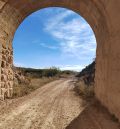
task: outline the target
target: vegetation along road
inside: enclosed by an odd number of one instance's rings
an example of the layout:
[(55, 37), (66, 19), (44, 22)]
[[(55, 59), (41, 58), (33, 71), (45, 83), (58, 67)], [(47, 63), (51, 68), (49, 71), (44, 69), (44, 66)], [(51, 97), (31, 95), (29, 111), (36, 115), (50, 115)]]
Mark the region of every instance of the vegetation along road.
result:
[(33, 93), (18, 100), (14, 103), (8, 106), (7, 109), (0, 112), (0, 129), (62, 129), (66, 127), (82, 110), (83, 108), (80, 109), (79, 100), (80, 102), (79, 97), (77, 97), (75, 96), (73, 90), (72, 92), (73, 87), (74, 86), (70, 84), (70, 80), (61, 79), (50, 83), (39, 89), (38, 89), (34, 92)]
[[(0, 129), (66, 129), (64, 128), (71, 129), (88, 129), (87, 126), (90, 129), (117, 129), (117, 125), (113, 122), (109, 121), (111, 120), (104, 121), (105, 128), (101, 128), (102, 125), (100, 123), (103, 117), (100, 114), (99, 124), (96, 120), (98, 119), (97, 115), (90, 116), (90, 113), (84, 113), (89, 115), (88, 116), (84, 115), (83, 110), (84, 110), (86, 106), (84, 104), (82, 99), (78, 96), (77, 96), (73, 90), (74, 87), (72, 79), (61, 79), (49, 83), (33, 92), (30, 94), (20, 98), (16, 99), (10, 104), (3, 108), (1, 106), (0, 111)], [(81, 115), (82, 113), (83, 119), (81, 120), (86, 120), (81, 123), (77, 118), (80, 113)], [(87, 123), (89, 118), (91, 124)], [(76, 121), (74, 124), (74, 119), (77, 119)], [(107, 126), (107, 121), (109, 124), (109, 127)], [(92, 109), (91, 111), (91, 115), (93, 113)], [(78, 126), (77, 124), (76, 126), (77, 122), (79, 122)], [(84, 127), (86, 128), (82, 128), (82, 126)], [(98, 114), (99, 116), (99, 111)]]

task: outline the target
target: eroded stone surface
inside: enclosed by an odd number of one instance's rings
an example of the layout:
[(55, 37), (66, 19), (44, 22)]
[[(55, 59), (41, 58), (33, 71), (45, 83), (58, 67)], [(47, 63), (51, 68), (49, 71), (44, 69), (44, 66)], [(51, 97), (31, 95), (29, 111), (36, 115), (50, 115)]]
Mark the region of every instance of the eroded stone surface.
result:
[(95, 34), (97, 42), (97, 53), (95, 83), (95, 90), (96, 96), (101, 102), (103, 104), (108, 108), (110, 112), (114, 114), (120, 119), (120, 63), (120, 14), (119, 16), (120, 8), (120, 0), (58, 0), (42, 0), (44, 1), (36, 0), (0, 0), (0, 46), (1, 44), (0, 51), (0, 64), (1, 62), (0, 73), (1, 78), (0, 95), (3, 99), (4, 97), (5, 96), (10, 97), (12, 94), (12, 84), (13, 80), (12, 78), (13, 74), (11, 69), (12, 67), (12, 60), (13, 62), (12, 55), (12, 42), (14, 34), (16, 30), (19, 25), (28, 15), (37, 10), (46, 7), (54, 6), (63, 7), (70, 9), (80, 14), (86, 19), (91, 26)]

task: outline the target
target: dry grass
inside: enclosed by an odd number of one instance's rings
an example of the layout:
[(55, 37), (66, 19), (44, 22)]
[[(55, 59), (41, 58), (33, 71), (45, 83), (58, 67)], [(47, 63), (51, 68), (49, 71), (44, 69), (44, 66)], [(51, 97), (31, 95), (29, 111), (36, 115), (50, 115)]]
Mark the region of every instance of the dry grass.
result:
[(75, 90), (77, 94), (78, 94), (85, 99), (91, 99), (94, 95), (94, 85), (89, 85), (89, 86), (85, 84), (83, 80), (80, 80), (76, 82), (75, 86)]
[(14, 98), (21, 97), (31, 93), (33, 91), (43, 86), (48, 83), (57, 79), (59, 78), (55, 77), (48, 77), (50, 78), (46, 77), (42, 77), (44, 78), (31, 78), (30, 81), (31, 79), (30, 84), (23, 84), (25, 83), (19, 84), (14, 84), (13, 97)]

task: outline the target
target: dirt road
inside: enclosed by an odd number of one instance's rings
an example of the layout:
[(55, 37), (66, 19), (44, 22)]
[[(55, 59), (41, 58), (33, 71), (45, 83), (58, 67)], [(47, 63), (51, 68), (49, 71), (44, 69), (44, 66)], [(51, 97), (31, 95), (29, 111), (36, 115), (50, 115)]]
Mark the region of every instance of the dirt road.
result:
[(109, 114), (103, 107), (98, 104), (97, 105), (87, 106), (83, 107), (83, 100), (79, 98), (81, 97), (76, 96), (73, 90), (73, 85), (70, 79), (68, 80), (62, 79), (64, 80), (58, 80), (50, 83), (37, 90), (31, 94), (27, 96), (14, 100), (11, 104), (7, 104), (7, 106), (3, 108), (0, 105), (0, 129), (66, 129), (115, 129), (119, 129), (120, 127), (118, 123), (112, 120), (111, 116)]
[(82, 107), (80, 108), (80, 99), (74, 95), (74, 92), (72, 91), (73, 87), (70, 83), (71, 80), (59, 80), (52, 82), (37, 90), (31, 94), (25, 97), (15, 101), (14, 103), (9, 105), (6, 109), (1, 109), (0, 114), (0, 129), (63, 129), (76, 117), (77, 117), (82, 110), (83, 109)]

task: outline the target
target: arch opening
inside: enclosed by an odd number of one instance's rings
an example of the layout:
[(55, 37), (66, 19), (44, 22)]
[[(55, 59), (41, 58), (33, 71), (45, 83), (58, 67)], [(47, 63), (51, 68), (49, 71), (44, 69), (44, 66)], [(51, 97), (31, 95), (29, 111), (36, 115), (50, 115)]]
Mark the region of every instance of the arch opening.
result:
[(50, 8), (45, 8), (38, 11), (32, 14), (26, 18), (18, 28), (13, 41), (13, 47), (15, 60), (14, 61), (14, 65), (19, 67), (43, 69), (46, 68), (52, 68), (53, 66), (63, 71), (64, 70), (69, 70), (79, 72), (88, 65), (94, 61), (92, 60), (96, 58), (96, 40), (94, 34), (94, 33), (88, 23), (78, 14), (70, 10), (64, 8), (52, 7), (48, 7)]
[[(59, 57), (56, 57), (56, 59), (60, 57), (61, 56), (67, 56), (72, 58), (73, 57), (79, 58), (79, 62), (75, 65), (84, 61), (81, 60), (80, 62), (80, 58), (86, 61), (82, 65), (82, 67), (86, 66), (91, 63), (93, 58), (95, 58), (96, 54), (96, 40), (94, 34), (94, 33), (88, 23), (78, 14), (70, 10), (63, 8), (54, 7), (50, 8), (46, 8), (38, 11), (34, 13), (28, 17), (24, 21), (20, 26), (17, 31), (14, 37), (13, 43), (13, 47), (16, 54), (19, 50), (19, 54), (22, 49), (23, 51), (24, 56), (26, 56), (25, 62), (29, 62), (28, 66), (24, 66), (27, 67), (40, 67), (38, 66), (33, 65), (29, 66), (30, 62), (26, 60), (28, 55), (32, 56), (34, 54), (33, 53), (29, 53), (33, 50), (30, 47), (28, 52), (27, 48), (28, 46), (34, 48), (34, 49), (33, 52), (35, 52), (35, 49), (37, 50), (37, 52), (45, 49), (45, 52), (50, 49), (55, 51), (57, 53), (56, 51), (59, 51)], [(42, 56), (46, 53), (36, 53), (36, 56), (42, 58)], [(46, 67), (50, 67), (56, 65), (56, 63), (54, 64), (49, 65), (51, 66), (44, 66)], [(20, 61), (16, 60), (16, 55), (15, 57), (15, 62), (19, 62)], [(15, 63), (18, 64), (26, 64), (23, 62), (19, 63)], [(39, 65), (43, 62), (42, 59), (39, 63)], [(17, 43), (20, 47), (15, 46)], [(33, 47), (35, 46), (39, 48), (37, 49)], [(34, 60), (35, 56), (35, 54), (33, 58)]]

